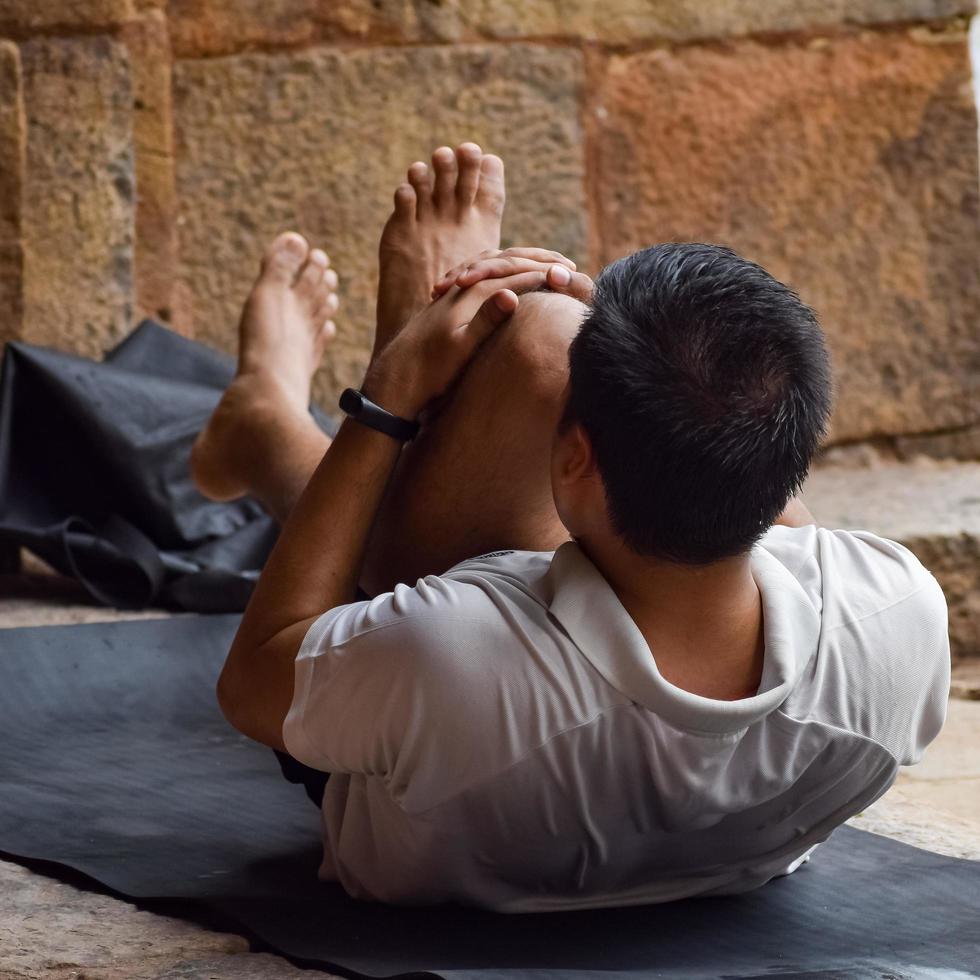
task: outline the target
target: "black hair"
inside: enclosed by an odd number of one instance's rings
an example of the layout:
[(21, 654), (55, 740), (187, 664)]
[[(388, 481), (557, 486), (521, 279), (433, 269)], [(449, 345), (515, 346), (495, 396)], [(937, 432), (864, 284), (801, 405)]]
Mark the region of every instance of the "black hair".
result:
[(615, 530), (635, 552), (682, 563), (704, 564), (745, 553), (773, 523), (804, 480), (829, 418), (833, 396), (829, 358), (817, 317), (794, 291), (728, 248), (706, 244), (660, 244), (609, 264), (598, 277), (590, 311), (570, 349), (570, 391), (563, 424), (580, 423), (591, 441)]

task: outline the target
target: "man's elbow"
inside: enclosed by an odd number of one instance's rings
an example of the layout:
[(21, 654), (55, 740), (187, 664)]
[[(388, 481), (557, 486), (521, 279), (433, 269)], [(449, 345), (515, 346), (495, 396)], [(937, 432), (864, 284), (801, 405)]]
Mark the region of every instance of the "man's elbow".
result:
[(226, 720), (237, 730), (244, 734), (251, 736), (248, 730), (249, 725), (245, 716), (245, 706), (240, 695), (240, 687), (236, 683), (232, 672), (227, 663), (219, 676), (216, 686), (216, 694), (219, 707)]
[(218, 705), (228, 723), (240, 733), (253, 740), (277, 750), (283, 751), (282, 722), (285, 712), (276, 709), (269, 703), (267, 697), (257, 696), (256, 692), (264, 689), (250, 678), (247, 682), (236, 667), (236, 660), (230, 657), (217, 681), (216, 692)]

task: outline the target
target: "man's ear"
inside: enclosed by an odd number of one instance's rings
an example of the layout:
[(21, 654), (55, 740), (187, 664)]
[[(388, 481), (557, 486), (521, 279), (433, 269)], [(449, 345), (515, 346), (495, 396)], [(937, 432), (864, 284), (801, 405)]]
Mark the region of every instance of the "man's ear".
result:
[(564, 484), (569, 485), (595, 476), (596, 470), (594, 455), (591, 442), (583, 427), (577, 423), (571, 423), (561, 432), (557, 476)]

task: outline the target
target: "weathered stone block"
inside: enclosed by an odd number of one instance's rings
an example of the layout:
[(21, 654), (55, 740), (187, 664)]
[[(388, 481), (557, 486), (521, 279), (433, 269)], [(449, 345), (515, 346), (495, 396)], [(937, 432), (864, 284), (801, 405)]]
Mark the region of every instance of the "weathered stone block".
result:
[(182, 277), (193, 300), (195, 336), (232, 348), (237, 316), (265, 243), (280, 230), (293, 227), (330, 252), (341, 279), (340, 335), (329, 353), (318, 391), (330, 406), (340, 388), (360, 380), (373, 334), (377, 242), (395, 189), (408, 165), (441, 144), (473, 139), (509, 160), (506, 235), (511, 242), (548, 244), (582, 260), (587, 256), (581, 132), (577, 116), (583, 64), (576, 51), (517, 46), (367, 50), (344, 53), (321, 49), (291, 56), (252, 55), (180, 63), (175, 74)]
[(831, 342), (840, 388), (833, 435), (838, 439), (953, 428), (978, 421), (980, 352), (977, 312), (980, 308), (980, 215), (978, 211), (976, 121), (965, 38), (926, 44), (913, 35), (889, 33), (775, 47), (746, 42), (721, 47), (663, 50), (612, 59), (593, 108), (598, 169), (593, 175), (604, 257), (608, 260), (658, 240), (703, 240), (728, 243), (797, 288), (821, 316)]
[(171, 0), (170, 13), (175, 48), (180, 56), (234, 53), (250, 48), (305, 45), (320, 41), (369, 37), (373, 41), (476, 41), (488, 39), (555, 38), (626, 44), (659, 40), (677, 41), (801, 30), (844, 24), (888, 23), (937, 19), (975, 12), (975, 0), (744, 0), (615, 0), (536, 0), (532, 4), (521, 0), (439, 0), (349, 0), (345, 3), (323, 0)]
[(136, 190), (134, 267), (136, 318), (151, 316), (173, 321), (172, 301), (177, 267), (177, 208), (173, 149), (172, 66), (170, 43), (165, 17), (161, 11), (152, 10), (125, 25), (121, 35), (129, 54), (133, 95), (133, 142)]
[(21, 49), (24, 74), (24, 98), (28, 124), (26, 180), (24, 186), (23, 231), (25, 250), (25, 307), (23, 336), (31, 342), (54, 345), (96, 357), (126, 332), (131, 322), (133, 215), (132, 95), (125, 47), (104, 36), (70, 38), (41, 38), (24, 43)]
[(10, 242), (18, 239), (20, 234), (20, 208), (24, 163), (26, 121), (24, 116), (21, 69), (18, 49), (13, 43), (0, 41), (0, 242)]
[(921, 457), (967, 461), (980, 461), (980, 426), (971, 426), (966, 428), (952, 431), (920, 436), (900, 436), (895, 439), (896, 456), (903, 460), (911, 460)]
[(449, 41), (471, 37), (515, 38), (540, 37), (573, 38), (617, 44), (635, 44), (641, 41), (660, 40), (683, 41), (809, 29), (840, 24), (864, 24), (928, 20), (975, 12), (975, 0), (753, 0), (616, 0), (537, 0), (533, 4), (515, 0), (491, 0), (478, 4), (463, 0), (435, 4), (422, 0), (407, 5), (403, 0), (392, 0), (381, 5), (390, 19), (422, 35)]
[(814, 469), (804, 490), (805, 501), (818, 521), (831, 528), (869, 530), (905, 544), (932, 573), (944, 590), (948, 605), (951, 649), (954, 657), (980, 657), (980, 498), (976, 495), (980, 480), (980, 464), (940, 463), (922, 460), (915, 464), (888, 464), (871, 467), (830, 466)]
[(23, 108), (21, 66), (17, 47), (9, 42), (0, 42), (0, 344), (20, 335), (22, 312), (22, 276), (23, 258), (21, 240), (22, 189), (25, 159), (26, 125)]
[(405, 25), (405, 16), (393, 16), (390, 7), (403, 5), (403, 0), (394, 5), (388, 0), (348, 0), (340, 4), (332, 0), (171, 0), (168, 11), (174, 50), (179, 57), (191, 57), (239, 52), (247, 49), (305, 45), (315, 42), (370, 36), (372, 41), (397, 40), (402, 33), (416, 34), (415, 30), (399, 31), (399, 25)]
[(117, 26), (132, 16), (134, 9), (133, 0), (0, 0), (0, 32), (18, 34), (39, 30), (82, 28), (86, 30)]

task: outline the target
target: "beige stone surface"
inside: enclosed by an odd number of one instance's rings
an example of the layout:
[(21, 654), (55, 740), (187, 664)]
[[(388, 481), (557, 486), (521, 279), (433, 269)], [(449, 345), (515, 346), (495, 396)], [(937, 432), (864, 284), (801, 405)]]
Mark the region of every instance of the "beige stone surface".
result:
[(978, 422), (980, 365), (980, 221), (977, 174), (977, 128), (965, 35), (913, 31), (870, 34), (769, 45), (749, 42), (659, 50), (611, 58), (591, 109), (598, 166), (591, 174), (605, 259), (660, 240), (705, 240), (729, 244), (797, 288), (820, 315), (830, 339), (840, 388), (832, 435), (837, 439), (953, 428)]
[(175, 47), (181, 56), (224, 54), (255, 48), (307, 45), (327, 41), (469, 41), (530, 38), (580, 40), (629, 45), (658, 40), (679, 41), (803, 30), (829, 26), (929, 20), (971, 13), (975, 8), (974, 0), (745, 0), (574, 0), (439, 0), (349, 0), (345, 3), (323, 0), (171, 0), (170, 13)]
[(139, 909), (130, 903), (47, 878), (7, 861), (0, 861), (0, 976), (5, 980), (202, 980), (295, 980), (308, 976), (313, 980), (332, 976), (319, 971), (300, 971), (278, 956), (249, 953), (249, 944), (242, 936), (209, 930), (187, 921)]
[(238, 312), (265, 243), (278, 231), (292, 226), (329, 251), (340, 276), (339, 336), (327, 356), (317, 391), (328, 406), (344, 386), (359, 382), (373, 330), (377, 242), (395, 187), (409, 164), (441, 144), (473, 139), (510, 161), (505, 239), (513, 243), (549, 245), (583, 261), (587, 256), (582, 139), (577, 116), (583, 65), (578, 51), (521, 45), (339, 51), (319, 49), (289, 56), (248, 55), (180, 63), (175, 74), (175, 95), (182, 279), (193, 304), (193, 327), (196, 337), (232, 348)]
[(899, 459), (912, 460), (921, 456), (939, 459), (953, 459), (963, 461), (980, 461), (980, 426), (972, 426), (949, 432), (916, 436), (899, 436), (895, 438), (895, 448)]
[(21, 239), (22, 188), (24, 176), (26, 133), (26, 119), (24, 114), (22, 76), (18, 47), (10, 42), (0, 40), (0, 344), (19, 335), (21, 329), (23, 254)]
[(951, 696), (962, 699), (980, 701), (980, 660), (962, 661), (954, 666), (951, 681)]
[(816, 518), (828, 527), (869, 530), (899, 541), (909, 547), (940, 582), (949, 605), (951, 647), (955, 657), (980, 657), (980, 463), (943, 463), (922, 459), (914, 464), (891, 463), (860, 467), (833, 466), (814, 469), (804, 489), (804, 499)]
[(895, 785), (883, 798), (850, 823), (856, 826), (899, 839), (917, 846), (958, 857), (980, 860), (980, 702), (954, 699), (950, 701), (945, 727), (917, 765), (903, 768)]
[(177, 270), (177, 208), (173, 143), (172, 80), (172, 55), (167, 21), (163, 11), (151, 10), (124, 25), (121, 36), (128, 52), (133, 92), (133, 142), (135, 181), (134, 248), (134, 291), (135, 317), (152, 316), (175, 323), (172, 306)]
[(51, 344), (89, 356), (98, 356), (129, 329), (132, 311), (132, 266), (134, 190), (132, 140), (132, 95), (125, 47), (107, 36), (63, 38), (45, 37), (27, 41), (21, 47), (28, 132), (23, 214), (25, 304), (23, 338), (35, 343)]

